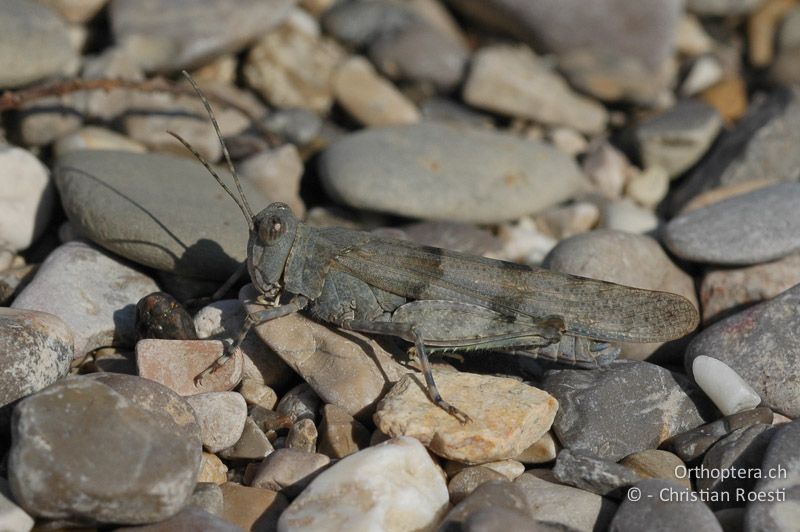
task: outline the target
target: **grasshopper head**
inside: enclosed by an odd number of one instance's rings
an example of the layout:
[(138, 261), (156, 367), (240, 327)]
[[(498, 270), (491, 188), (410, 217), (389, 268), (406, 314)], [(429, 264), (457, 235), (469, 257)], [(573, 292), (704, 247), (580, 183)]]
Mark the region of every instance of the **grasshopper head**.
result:
[(269, 296), (277, 295), (286, 262), (294, 241), (298, 222), (296, 218), (288, 205), (276, 202), (271, 204), (253, 217), (253, 225), (248, 244), (248, 254), (247, 265), (252, 281), (259, 292)]

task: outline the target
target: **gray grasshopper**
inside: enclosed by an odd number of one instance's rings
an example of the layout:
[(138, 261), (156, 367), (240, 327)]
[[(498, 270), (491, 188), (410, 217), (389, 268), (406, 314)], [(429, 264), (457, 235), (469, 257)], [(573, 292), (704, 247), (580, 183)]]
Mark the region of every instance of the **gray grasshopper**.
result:
[[(343, 228), (315, 228), (300, 222), (286, 204), (274, 203), (253, 215), (223, 141), (223, 150), (240, 196), (236, 197), (211, 167), (183, 139), (173, 134), (201, 161), (242, 210), (249, 227), (246, 268), (255, 287), (267, 302), (265, 309), (248, 315), (242, 331), (221, 357), (197, 378), (201, 378), (223, 365), (253, 326), (305, 309), (316, 319), (350, 330), (397, 337), (412, 343), (421, 365), (431, 401), (464, 422), (470, 418), (441, 397), (431, 371), (427, 353), (441, 351), (540, 349), (530, 353), (590, 367), (602, 358), (615, 358), (616, 352), (606, 341), (659, 342), (680, 338), (695, 329), (700, 318), (692, 303), (680, 295), (641, 289), (451, 251)], [(218, 134), (219, 129), (208, 102), (198, 90)]]

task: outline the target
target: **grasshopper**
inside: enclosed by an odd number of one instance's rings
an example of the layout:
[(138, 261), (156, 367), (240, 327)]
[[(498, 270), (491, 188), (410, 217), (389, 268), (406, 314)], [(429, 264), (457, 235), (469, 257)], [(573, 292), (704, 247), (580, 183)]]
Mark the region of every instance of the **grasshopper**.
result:
[(618, 351), (605, 342), (659, 342), (680, 338), (695, 329), (700, 318), (693, 304), (681, 295), (652, 291), (436, 248), (344, 228), (314, 228), (299, 221), (285, 203), (273, 203), (255, 215), (248, 204), (209, 103), (192, 79), (185, 74), (200, 96), (222, 144), (223, 153), (240, 195), (236, 197), (214, 170), (185, 140), (172, 133), (207, 169), (240, 208), (250, 228), (245, 266), (255, 287), (266, 302), (264, 310), (248, 314), (241, 332), (218, 360), (196, 378), (201, 379), (224, 364), (254, 325), (307, 309), (315, 319), (354, 331), (397, 337), (413, 344), (423, 372), (431, 401), (464, 423), (470, 417), (444, 400), (436, 387), (428, 357), (428, 352), (482, 350), (524, 350), (523, 355), (542, 356), (588, 367), (615, 357)]

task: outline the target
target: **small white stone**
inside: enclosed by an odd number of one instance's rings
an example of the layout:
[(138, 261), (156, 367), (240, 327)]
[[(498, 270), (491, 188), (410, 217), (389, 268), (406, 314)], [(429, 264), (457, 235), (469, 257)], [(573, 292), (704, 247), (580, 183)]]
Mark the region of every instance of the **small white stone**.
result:
[(247, 405), (241, 394), (234, 392), (212, 392), (186, 397), (193, 410), (200, 426), (203, 445), (210, 452), (215, 453), (232, 446), (239, 440), (243, 432), (247, 413)]
[(745, 381), (729, 366), (720, 360), (708, 356), (700, 355), (693, 361), (692, 368), (694, 378), (698, 385), (714, 403), (721, 412), (726, 416), (757, 407), (761, 403), (761, 398), (749, 384)]
[(33, 155), (24, 149), (0, 145), (0, 241), (5, 247), (15, 251), (25, 249), (38, 237), (46, 226), (52, 213), (54, 200), (54, 190), (47, 168)]
[(692, 96), (712, 86), (722, 79), (724, 72), (723, 67), (717, 59), (709, 55), (696, 58), (679, 90), (682, 96)]
[(665, 198), (669, 188), (670, 177), (666, 170), (662, 167), (656, 165), (646, 169), (630, 180), (626, 188), (626, 192), (629, 197), (641, 205), (650, 208), (654, 207)]
[(601, 219), (599, 225), (600, 228), (611, 229), (632, 233), (643, 234), (657, 229), (659, 222), (658, 217), (651, 211), (637, 205), (628, 199), (622, 199), (624, 200), (608, 202), (601, 207)]
[(34, 519), (21, 508), (15, 504), (0, 492), (0, 530), (5, 531), (26, 532), (32, 529), (34, 524)]
[(283, 532), (312, 530), (321, 531), (360, 530), (430, 530), (442, 518), (448, 507), (449, 496), (444, 476), (420, 442), (410, 437), (400, 437), (361, 451), (344, 458), (314, 479), (282, 514), (278, 523), (278, 531)]

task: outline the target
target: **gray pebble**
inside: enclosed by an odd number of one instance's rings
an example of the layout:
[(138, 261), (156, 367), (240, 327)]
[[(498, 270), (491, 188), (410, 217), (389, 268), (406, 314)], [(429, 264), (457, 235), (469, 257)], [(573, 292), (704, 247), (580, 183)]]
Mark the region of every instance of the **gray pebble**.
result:
[(481, 2), (466, 0), (453, 0), (452, 5), (479, 23), (524, 39), (546, 52), (558, 54), (561, 68), (566, 70), (574, 85), (584, 91), (604, 99), (630, 98), (635, 100), (652, 101), (671, 79), (663, 74), (664, 64), (672, 57), (676, 27), (683, 9), (682, 1), (651, 0), (636, 2), (621, 0), (594, 1), (588, 4), (580, 0), (539, 0), (535, 2), (523, 2), (516, 0), (488, 0)]
[(0, 87), (9, 88), (25, 85), (52, 76), (73, 74), (79, 63), (78, 55), (70, 42), (67, 24), (52, 10), (38, 2), (27, 0), (5, 0), (3, 4), (3, 13), (0, 19)]
[(289, 390), (281, 399), (276, 408), (276, 412), (289, 418), (295, 422), (301, 419), (309, 419), (313, 421), (316, 419), (318, 409), (321, 403), (320, 399), (312, 388), (306, 383), (302, 383)]
[[(104, 247), (131, 260), (153, 268), (205, 279), (227, 279), (239, 263), (246, 258), (247, 226), (240, 210), (199, 163), (190, 159), (154, 154), (138, 154), (127, 152), (85, 150), (66, 154), (57, 161), (55, 176), (66, 214), (82, 234)], [(269, 202), (245, 181), (242, 186), (255, 213)]]
[(296, 0), (181, 0), (148, 0), (144, 2), (133, 2), (122, 0), (113, 0), (110, 6), (109, 15), (115, 41), (126, 48), (147, 71), (168, 71), (194, 67), (226, 52), (237, 52), (253, 40), (280, 24), (287, 16)]
[(234, 445), (219, 452), (219, 457), (230, 460), (251, 460), (262, 459), (274, 451), (273, 447), (269, 440), (259, 426), (251, 417), (247, 417), (244, 426), (241, 436)]
[(558, 483), (551, 475), (548, 481), (535, 475), (542, 470), (533, 470), (521, 475), (514, 483), (521, 491), (526, 500), (534, 519), (538, 522), (558, 525), (563, 530), (589, 532), (606, 529), (614, 514), (618, 505), (609, 499), (587, 491)]
[[(769, 442), (776, 433), (776, 426), (756, 424), (749, 427), (736, 430), (716, 443), (707, 452), (702, 463), (702, 470), (709, 473), (700, 475), (696, 480), (697, 488), (710, 495), (709, 505), (714, 509), (718, 509), (743, 505), (747, 502), (740, 494), (753, 490), (757, 476), (749, 472), (760, 468)], [(719, 473), (727, 470), (734, 470), (740, 473), (729, 478), (722, 478)]]
[(448, 483), (448, 490), (452, 504), (458, 504), (473, 492), (479, 486), (490, 481), (499, 481), (508, 480), (505, 476), (489, 468), (480, 466), (466, 467), (452, 477)]
[(682, 100), (665, 112), (639, 125), (634, 132), (638, 142), (640, 155), (645, 167), (660, 166), (666, 170), (671, 178), (677, 177), (692, 166), (706, 153), (722, 127), (722, 118), (717, 110), (708, 104), (693, 100)]
[(195, 506), (205, 511), (214, 515), (222, 515), (224, 506), (223, 496), (222, 491), (218, 485), (210, 482), (198, 482), (195, 487), (193, 492), (186, 506)]
[(0, 353), (2, 353), (2, 371), (0, 371), (0, 407), (4, 406), (40, 390), (67, 375), (73, 358), (73, 333), (61, 319), (54, 315), (35, 311), (4, 308), (0, 308)]
[(253, 487), (263, 488), (281, 492), (290, 498), (294, 498), (320, 473), (325, 469), (330, 462), (329, 458), (324, 455), (292, 449), (278, 449), (263, 460), (253, 476), (251, 483)]
[(688, 0), (687, 5), (687, 9), (692, 12), (702, 16), (718, 16), (741, 15), (750, 13), (760, 6), (763, 0)]
[(691, 371), (692, 363), (697, 356), (704, 355), (720, 360), (732, 368), (761, 396), (764, 405), (791, 418), (800, 416), (800, 384), (795, 371), (800, 363), (800, 339), (796, 333), (800, 325), (797, 309), (800, 302), (800, 284), (772, 299), (733, 315), (708, 327), (695, 337), (687, 348), (685, 362), (687, 371)]
[(247, 406), (241, 394), (234, 392), (211, 392), (188, 396), (186, 400), (193, 410), (201, 431), (202, 444), (210, 453), (216, 453), (233, 445), (241, 438), (247, 416)]
[(722, 532), (722, 529), (713, 513), (702, 500), (690, 498), (691, 491), (674, 483), (658, 479), (648, 479), (639, 483), (635, 486), (641, 499), (635, 501), (625, 500), (621, 505), (609, 527), (609, 532), (639, 532), (643, 530), (658, 532), (671, 532), (677, 530), (688, 530), (701, 532)]
[[(765, 477), (757, 481), (753, 491), (757, 499), (748, 503), (745, 516), (744, 530), (751, 532), (766, 530), (788, 532), (797, 527), (797, 508), (800, 503), (800, 456), (798, 443), (800, 439), (800, 421), (794, 421), (779, 428), (769, 443), (761, 465), (761, 470)], [(775, 478), (767, 478), (770, 474)]]
[(778, 89), (766, 96), (756, 96), (748, 108), (748, 113), (736, 123), (736, 127), (724, 133), (690, 175), (673, 193), (670, 205), (674, 212), (701, 192), (717, 187), (754, 179), (791, 180), (796, 181), (798, 177), (797, 169), (800, 164), (800, 153), (795, 148), (800, 142), (800, 99), (797, 91)]
[(123, 527), (115, 529), (115, 532), (163, 532), (186, 531), (221, 532), (241, 532), (241, 528), (223, 518), (195, 506), (189, 506), (174, 516), (158, 523), (139, 527)]
[(552, 471), (556, 479), (562, 482), (600, 495), (621, 498), (624, 489), (642, 480), (641, 476), (628, 467), (616, 463), (612, 461), (599, 458), (586, 451), (563, 449), (558, 455)]
[(664, 243), (675, 255), (690, 261), (731, 265), (740, 264), (753, 264), (781, 258), (800, 249), (800, 218), (797, 214), (797, 207), (800, 203), (800, 183), (790, 182), (766, 187), (682, 214), (670, 221), (665, 230)]
[(513, 483), (506, 480), (492, 480), (480, 485), (467, 497), (450, 510), (440, 524), (438, 530), (443, 532), (463, 529), (465, 523), (473, 514), (489, 508), (499, 508), (520, 514), (530, 520), (530, 513), (527, 502), (521, 489)]
[(34, 527), (34, 519), (8, 497), (7, 497), (3, 489), (0, 493), (0, 529), (16, 532), (28, 532)]
[[(481, 223), (500, 222), (538, 211), (571, 197), (587, 185), (580, 170), (570, 157), (547, 145), (504, 134), (448, 124), (422, 122), (414, 125), (372, 129), (348, 135), (323, 152), (319, 161), (319, 172), (324, 186), (334, 199), (353, 207), (427, 219), (445, 219)], [(376, 172), (376, 164), (380, 164), (380, 172)]]
[(67, 378), (22, 401), (16, 408), (12, 425), (13, 444), (9, 457), (9, 478), (15, 499), (32, 515), (49, 518), (74, 518), (103, 523), (142, 524), (160, 521), (174, 515), (184, 506), (194, 489), (201, 458), (200, 434), (191, 409), (184, 400), (168, 389), (154, 382), (136, 377), (111, 374), (95, 374), (91, 376)]
[(387, 1), (357, 1), (338, 2), (324, 13), (321, 22), (325, 31), (344, 44), (355, 47), (362, 47), (368, 45), (383, 34), (394, 33), (405, 28), (410, 25), (421, 23), (420, 18), (409, 8), (399, 3)]
[(131, 347), (135, 340), (136, 303), (144, 296), (159, 290), (153, 280), (112, 256), (80, 241), (73, 241), (62, 245), (50, 253), (29, 285), (22, 290), (12, 303), (13, 308), (37, 310), (53, 314), (61, 318), (73, 331), (76, 358), (97, 347), (111, 345)]
[[(657, 447), (666, 438), (703, 424), (705, 415), (711, 410), (710, 404), (685, 379), (659, 366), (644, 362), (618, 361), (605, 368), (590, 371), (576, 370), (548, 371), (542, 387), (558, 399), (559, 409), (552, 428), (565, 449), (590, 451), (600, 458), (616, 461), (636, 451)], [(622, 403), (619, 397), (626, 397)]]
[(773, 414), (771, 410), (765, 407), (761, 407), (730, 415), (694, 429), (674, 436), (662, 443), (662, 447), (670, 449), (684, 461), (689, 462), (701, 456), (715, 443), (725, 436), (736, 430), (744, 428), (757, 424), (768, 424), (772, 422)]

